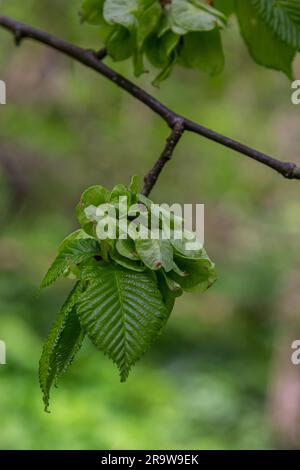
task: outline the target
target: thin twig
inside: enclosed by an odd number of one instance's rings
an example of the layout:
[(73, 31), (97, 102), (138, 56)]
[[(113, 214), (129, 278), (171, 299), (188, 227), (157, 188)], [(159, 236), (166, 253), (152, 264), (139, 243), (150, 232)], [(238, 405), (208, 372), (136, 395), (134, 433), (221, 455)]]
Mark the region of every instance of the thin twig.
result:
[(145, 196), (149, 195), (166, 163), (171, 159), (175, 148), (182, 136), (184, 132), (184, 123), (182, 119), (178, 119), (173, 126), (172, 131), (166, 142), (166, 144), (162, 153), (157, 161), (153, 167), (145, 177), (144, 180), (144, 186), (142, 192)]
[(29, 38), (48, 46), (71, 57), (81, 63), (101, 74), (144, 104), (166, 121), (169, 126), (173, 129), (176, 122), (181, 121), (184, 125), (184, 130), (193, 132), (249, 157), (275, 170), (288, 179), (300, 179), (300, 168), (295, 164), (278, 160), (261, 152), (241, 143), (205, 127), (178, 114), (167, 107), (144, 90), (113, 70), (101, 61), (98, 57), (98, 53), (84, 49), (47, 33), (4, 16), (0, 16), (0, 26), (12, 32), (18, 45), (25, 38)]

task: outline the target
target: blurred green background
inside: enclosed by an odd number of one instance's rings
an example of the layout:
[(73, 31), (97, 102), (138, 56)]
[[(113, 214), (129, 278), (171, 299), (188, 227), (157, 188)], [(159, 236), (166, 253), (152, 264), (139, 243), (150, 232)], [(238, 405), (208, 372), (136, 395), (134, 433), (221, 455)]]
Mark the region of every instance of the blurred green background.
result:
[[(185, 135), (152, 194), (156, 202), (205, 203), (206, 213), (206, 248), (218, 267), (219, 281), (204, 295), (186, 295), (179, 299), (165, 331), (148, 354), (137, 364), (126, 384), (120, 384), (115, 366), (87, 342), (52, 397), (51, 414), (44, 414), (37, 376), (37, 368), (43, 340), (70, 286), (66, 279), (43, 293), (38, 290), (39, 283), (62, 238), (77, 226), (74, 209), (82, 191), (89, 185), (102, 184), (108, 187), (120, 182), (127, 183), (132, 174), (144, 175), (159, 155), (168, 132), (166, 125), (148, 109), (97, 74), (52, 51), (26, 40), (17, 50), (10, 35), (0, 29), (0, 78), (7, 83), (7, 106), (0, 106), (0, 228), (0, 339), (7, 343), (7, 365), (0, 367), (0, 449), (227, 449), (300, 447), (300, 367), (290, 365), (291, 342), (300, 337), (299, 250), (300, 209), (299, 182), (287, 181), (267, 168), (195, 135)], [(292, 105), (290, 83), (283, 75), (259, 67), (252, 62), (233, 22), (224, 36), (227, 64), (223, 75), (213, 78), (178, 68), (171, 78), (158, 89), (152, 88), (150, 74), (137, 81), (170, 107), (205, 125), (288, 161), (295, 161), (299, 155), (300, 108)], [(86, 47), (99, 47), (97, 28), (80, 25), (77, 13), (81, 1), (39, 0), (2, 0), (0, 12), (45, 29)], [(112, 65), (133, 80), (131, 63)], [(300, 78), (299, 61), (294, 70)]]

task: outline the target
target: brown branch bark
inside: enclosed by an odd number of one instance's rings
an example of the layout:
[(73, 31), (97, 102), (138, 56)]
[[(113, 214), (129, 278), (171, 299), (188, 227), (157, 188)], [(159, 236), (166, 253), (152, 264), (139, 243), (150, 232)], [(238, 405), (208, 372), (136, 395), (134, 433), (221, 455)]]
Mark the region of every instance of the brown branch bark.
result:
[(157, 161), (153, 167), (145, 177), (144, 180), (144, 186), (142, 192), (145, 196), (149, 195), (157, 180), (161, 172), (166, 164), (172, 157), (174, 150), (182, 136), (184, 131), (184, 122), (180, 119), (178, 119), (173, 126), (172, 131), (166, 142), (166, 144), (162, 153)]
[[(294, 163), (285, 162), (274, 158), (246, 145), (203, 126), (173, 111), (148, 93), (103, 63), (98, 57), (105, 57), (105, 54), (84, 49), (45, 32), (14, 20), (4, 16), (0, 16), (0, 27), (8, 30), (12, 32), (15, 38), (16, 44), (20, 44), (23, 39), (29, 38), (54, 49), (74, 59), (101, 74), (144, 104), (162, 118), (173, 130), (176, 123), (183, 122), (184, 131), (193, 132), (233, 150), (269, 167), (289, 179), (300, 179), (300, 168)], [(150, 170), (152, 174), (151, 179), (155, 182), (164, 165), (160, 166), (162, 162)], [(158, 175), (154, 175), (155, 171), (159, 171)]]

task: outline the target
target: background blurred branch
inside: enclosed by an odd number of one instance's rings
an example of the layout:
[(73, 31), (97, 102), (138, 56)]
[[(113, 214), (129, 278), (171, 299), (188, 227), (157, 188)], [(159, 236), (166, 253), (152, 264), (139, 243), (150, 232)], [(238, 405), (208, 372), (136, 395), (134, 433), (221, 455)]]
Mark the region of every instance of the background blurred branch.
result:
[(21, 208), (27, 195), (28, 191), (28, 186), (27, 181), (24, 175), (15, 161), (11, 158), (10, 154), (6, 149), (1, 146), (0, 149), (0, 166), (10, 187), (13, 196), (12, 201), (12, 206), (9, 212), (9, 217), (12, 218)]
[[(105, 57), (105, 51), (103, 50), (100, 55), (96, 52), (84, 49), (40, 30), (14, 20), (4, 16), (0, 16), (0, 26), (12, 32), (15, 38), (16, 44), (19, 45), (23, 39), (29, 38), (39, 42), (65, 54), (101, 74), (129, 93), (164, 119), (173, 130), (176, 123), (181, 122), (182, 128), (180, 135), (185, 131), (189, 131), (200, 135), (249, 157), (275, 170), (288, 179), (300, 179), (300, 168), (295, 164), (278, 160), (250, 147), (205, 127), (178, 114), (167, 107), (144, 90), (128, 80), (124, 77), (103, 63), (98, 57)], [(143, 190), (148, 194), (153, 187), (163, 167), (162, 163), (168, 161), (170, 157), (170, 154), (167, 159), (161, 157), (145, 178), (148, 186)], [(176, 143), (171, 150), (171, 154), (175, 147)]]

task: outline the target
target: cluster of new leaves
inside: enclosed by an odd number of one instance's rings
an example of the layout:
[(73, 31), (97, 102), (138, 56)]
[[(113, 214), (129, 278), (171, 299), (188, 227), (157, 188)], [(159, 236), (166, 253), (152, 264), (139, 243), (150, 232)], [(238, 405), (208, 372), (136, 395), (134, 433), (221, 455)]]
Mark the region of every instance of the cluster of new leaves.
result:
[[(183, 229), (183, 220), (166, 209), (150, 212), (154, 206), (151, 200), (139, 193), (137, 178), (133, 177), (130, 186), (118, 185), (110, 192), (101, 186), (93, 186), (84, 192), (77, 207), (77, 215), (81, 228), (67, 237), (60, 245), (58, 255), (52, 264), (42, 282), (42, 287), (46, 287), (63, 275), (76, 280), (76, 284), (62, 308), (46, 340), (40, 362), (40, 382), (47, 410), (51, 386), (66, 371), (80, 347), (84, 336), (88, 336), (95, 346), (110, 357), (119, 368), (121, 381), (125, 381), (131, 368), (149, 347), (161, 332), (172, 310), (176, 297), (187, 291), (196, 289), (203, 291), (212, 285), (216, 278), (215, 267), (193, 233)], [(175, 235), (178, 227), (183, 230), (181, 239)], [(154, 229), (157, 237), (152, 238)], [(167, 234), (164, 227), (170, 227)]]
[(108, 53), (114, 60), (121, 61), (133, 57), (134, 72), (138, 76), (146, 71), (145, 58), (155, 67), (161, 70), (153, 82), (156, 84), (168, 77), (176, 64), (200, 70), (213, 75), (222, 71), (224, 64), (224, 56), (221, 37), (221, 32), (226, 29), (230, 15), (235, 14), (238, 19), (242, 35), (254, 60), (261, 65), (283, 71), (290, 79), (292, 75), (292, 63), (296, 52), (300, 46), (300, 0), (85, 0), (82, 6), (81, 13), (82, 20), (97, 26)]
[(224, 62), (220, 33), (220, 29), (226, 27), (226, 18), (224, 14), (204, 2), (196, 0), (85, 0), (81, 13), (82, 19), (87, 22), (98, 25), (109, 55), (117, 62), (133, 56), (134, 70), (137, 76), (146, 71), (144, 61), (145, 56), (150, 63), (161, 71), (153, 82), (158, 83), (169, 76), (174, 66), (178, 63), (188, 67), (197, 68), (213, 74), (222, 70)]

